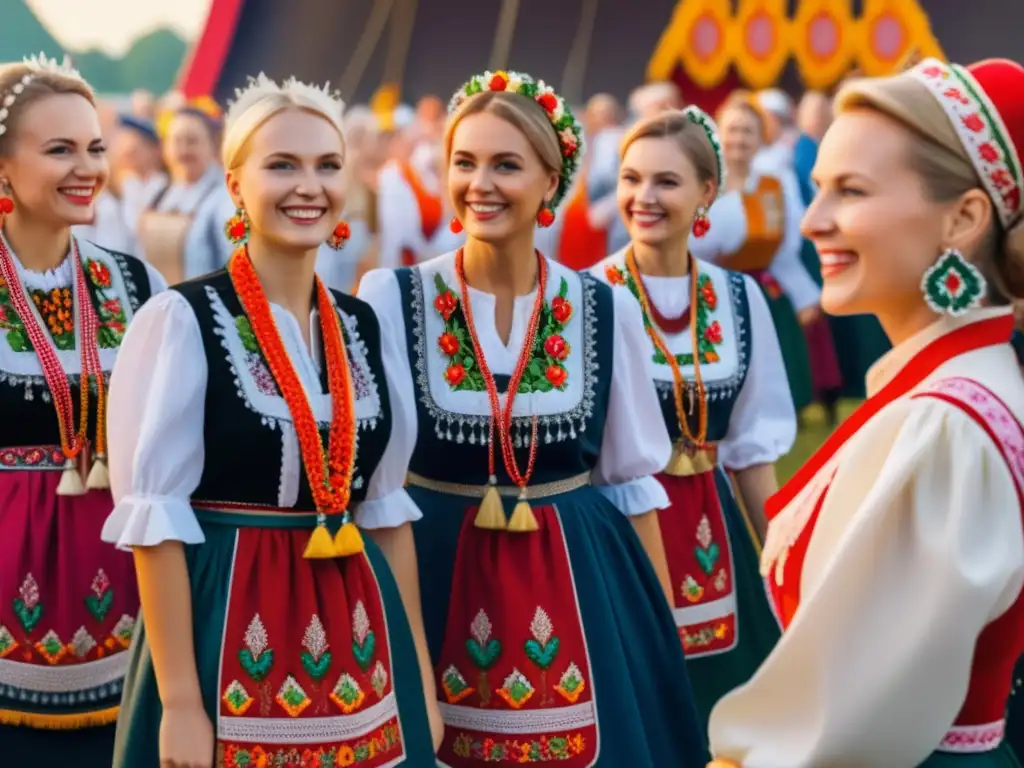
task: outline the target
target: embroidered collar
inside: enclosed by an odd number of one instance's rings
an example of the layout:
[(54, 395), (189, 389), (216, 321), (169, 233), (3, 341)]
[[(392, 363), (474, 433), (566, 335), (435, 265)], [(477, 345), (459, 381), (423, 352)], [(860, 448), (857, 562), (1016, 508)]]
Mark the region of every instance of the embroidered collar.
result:
[(959, 328), (989, 319), (1012, 314), (1012, 309), (1008, 307), (996, 307), (975, 310), (957, 318), (943, 315), (933, 323), (889, 351), (870, 368), (866, 376), (867, 393), (868, 397), (874, 396), (884, 387), (923, 349), (930, 343)]

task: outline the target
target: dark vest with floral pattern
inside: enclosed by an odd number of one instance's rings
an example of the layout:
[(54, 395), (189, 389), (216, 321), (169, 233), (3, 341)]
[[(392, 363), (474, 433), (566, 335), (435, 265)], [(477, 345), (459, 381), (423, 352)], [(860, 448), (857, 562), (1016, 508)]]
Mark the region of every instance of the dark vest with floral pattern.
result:
[[(35, 350), (11, 301), (9, 288), (0, 278), (0, 466), (22, 466), (27, 459), (23, 449), (33, 446), (54, 446), (60, 443), (59, 427), (51, 395)], [(124, 334), (134, 314), (150, 296), (152, 290), (144, 263), (133, 257), (111, 251), (87, 241), (78, 241), (79, 251), (85, 272), (89, 295), (99, 318), (98, 344), (101, 362), (107, 382)], [(69, 380), (77, 426), (80, 415), (80, 354), (77, 347), (71, 285), (49, 291), (26, 288), (36, 309), (37, 321), (50, 335)], [(88, 437), (94, 440), (96, 423), (96, 383), (91, 387)], [(62, 455), (39, 459), (58, 468), (63, 462)]]
[[(728, 432), (733, 410), (747, 376), (751, 355), (752, 333), (746, 281), (743, 274), (701, 262), (698, 279), (697, 332), (700, 368), (707, 395), (708, 421), (707, 441), (713, 443), (722, 440)], [(680, 440), (681, 432), (676, 410), (671, 370), (668, 362), (652, 343), (650, 347), (650, 361), (664, 419), (672, 440)], [(662, 333), (662, 337), (673, 352), (687, 382), (688, 391), (684, 396), (690, 433), (697, 434), (699, 425), (696, 408), (689, 410), (690, 396), (697, 392), (693, 372), (693, 354), (690, 329), (671, 336)], [(637, 297), (637, 289), (624, 266), (624, 258), (620, 257), (605, 266), (605, 277), (614, 283), (622, 285)]]
[[(205, 401), (204, 470), (193, 500), (310, 511), (315, 508), (290, 413), (257, 342), (226, 269), (208, 275), (173, 287), (191, 304), (200, 328), (208, 364), (208, 381)], [(357, 451), (352, 490), (352, 502), (364, 500), (369, 479), (382, 458), (391, 432), (391, 412), (381, 355), (379, 323), (370, 305), (354, 297), (331, 291), (342, 320), (356, 402), (357, 430)], [(321, 366), (320, 387), (311, 404), (319, 424), (323, 446), (328, 447), (331, 411), (326, 366)]]
[[(532, 400), (531, 409), (538, 417), (538, 447), (532, 484), (557, 481), (593, 470), (600, 452), (610, 394), (614, 355), (614, 305), (611, 290), (589, 275), (576, 273), (549, 261), (548, 297), (538, 328), (538, 337), (516, 403)], [(485, 485), (488, 475), (486, 444), (490, 414), (461, 305), (445, 319), (439, 308), (438, 297), (446, 288), (459, 295), (454, 282), (437, 271), (441, 258), (414, 267), (395, 270), (402, 298), (408, 349), (417, 403), (419, 426), (417, 443), (409, 470), (434, 481)], [(521, 472), (527, 467), (531, 417), (516, 416), (513, 425), (515, 453)], [(440, 345), (438, 332), (451, 333), (459, 342), (459, 352), (448, 356)], [(495, 467), (499, 485), (512, 485), (503, 463), (499, 445), (495, 444)], [(455, 387), (440, 372), (459, 364), (464, 375)], [(495, 375), (498, 391), (505, 393), (510, 376)], [(561, 399), (563, 407), (546, 406)], [(473, 403), (472, 407), (460, 407), (460, 403)]]

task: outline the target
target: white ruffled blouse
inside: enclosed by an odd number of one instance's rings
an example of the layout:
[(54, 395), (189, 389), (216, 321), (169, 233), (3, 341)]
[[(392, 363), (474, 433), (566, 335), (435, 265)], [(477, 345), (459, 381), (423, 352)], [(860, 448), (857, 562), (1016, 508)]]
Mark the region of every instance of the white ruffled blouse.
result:
[[(662, 417), (646, 351), (648, 346), (639, 305), (629, 296), (614, 292), (613, 360), (610, 395), (600, 453), (591, 477), (595, 487), (626, 515), (638, 515), (669, 506), (668, 496), (653, 475), (663, 469), (671, 454), (671, 442)], [(469, 292), (481, 348), (493, 374), (511, 375), (517, 363), (535, 301), (535, 292), (515, 298), (512, 327), (507, 345), (502, 342), (495, 323), (495, 296), (469, 287)], [(583, 322), (579, 309), (563, 333), (574, 353), (565, 361), (570, 385), (563, 393), (558, 390), (516, 395), (513, 416), (546, 416), (569, 412), (584, 398), (585, 334), (597, 332), (595, 325)], [(402, 294), (394, 271), (374, 269), (362, 278), (358, 295), (374, 307), (382, 325), (400, 348), (395, 367), (388, 367), (389, 376), (402, 380), (400, 389), (412, 391), (414, 379), (408, 356)], [(442, 377), (447, 363), (436, 344), (427, 343), (425, 369), (431, 396), (448, 412), (476, 417), (491, 413), (484, 392), (452, 392)], [(565, 278), (574, 307), (583, 307), (581, 275), (549, 259), (549, 301), (558, 291), (561, 278)], [(434, 274), (441, 275), (449, 286), (457, 285), (454, 269), (454, 253), (448, 253), (420, 265), (428, 292), (434, 284)], [(431, 340), (437, 336), (429, 332), (432, 316), (424, 318)], [(434, 293), (429, 292), (425, 305), (430, 308)]]
[[(907, 767), (920, 765), (937, 748), (963, 706), (979, 633), (1016, 602), (1024, 580), (1024, 535), (1017, 484), (998, 446), (979, 423), (958, 407), (935, 397), (913, 397), (936, 380), (960, 377), (973, 380), (997, 395), (1019, 421), (1024, 419), (1024, 389), (1015, 355), (1008, 344), (974, 350), (948, 360), (914, 390), (884, 407), (855, 434), (770, 524), (761, 564), (769, 578), (780, 579), (789, 544), (800, 532), (824, 484), (831, 481), (812, 533), (800, 575), (800, 605), (779, 642), (749, 682), (721, 698), (710, 716), (709, 735), (713, 753), (748, 768)], [(921, 348), (952, 330), (1006, 310), (981, 310), (959, 319), (944, 318), (886, 354), (868, 374), (868, 393), (873, 396), (895, 377)]]
[[(103, 529), (102, 538), (124, 549), (175, 540), (193, 544), (204, 542), (204, 536), (189, 501), (199, 484), (204, 466), (205, 401), (209, 366), (196, 315), (187, 300), (175, 290), (157, 295), (140, 310), (125, 337), (111, 383), (110, 398), (118, 406), (111, 409), (108, 421), (109, 467), (115, 506)], [(369, 529), (395, 527), (420, 518), (420, 511), (404, 489), (405, 474), (416, 439), (416, 414), (411, 388), (400, 386), (390, 372), (406, 365), (404, 351), (382, 323), (382, 355), (392, 413), (392, 429), (382, 458), (369, 480), (365, 499), (352, 508), (356, 524)], [(272, 313), (288, 354), (308, 396), (318, 401), (316, 410), (330, 413), (330, 396), (322, 393), (319, 379), (322, 353), (315, 341), (311, 352), (305, 345), (297, 318), (281, 307), (271, 303)], [(274, 412), (283, 433), (279, 471), (281, 476), (278, 506), (288, 509), (296, 503), (302, 463), (299, 451), (286, 449), (298, 441), (289, 415), (281, 419), (279, 406)], [(313, 340), (318, 339), (319, 317), (315, 308), (308, 319)], [(241, 376), (248, 375), (245, 364), (234, 366)], [(367, 375), (372, 389), (382, 383)], [(347, 326), (352, 320), (342, 312)], [(374, 388), (369, 397), (379, 397)]]
[[(737, 295), (728, 271), (709, 263), (700, 262), (700, 273), (708, 277), (718, 298), (717, 306), (709, 315), (709, 321), (717, 321), (722, 329), (722, 343), (715, 348), (719, 359), (700, 365), (701, 378), (710, 391), (733, 401), (727, 433), (716, 444), (721, 465), (736, 472), (759, 464), (772, 464), (791, 450), (797, 431), (797, 422), (778, 339), (764, 295), (751, 277), (742, 276), (750, 316), (746, 327), (742, 326), (737, 304), (742, 298)], [(650, 299), (661, 312), (670, 317), (681, 316), (690, 306), (690, 277), (661, 277), (644, 275), (643, 280)], [(687, 330), (677, 334), (662, 334), (669, 350), (676, 355), (692, 353), (691, 333)], [(625, 270), (625, 248), (599, 262), (590, 272), (607, 283), (607, 269), (610, 265)], [(671, 369), (668, 364), (655, 364), (650, 362), (655, 382), (666, 387), (673, 382)], [(685, 379), (692, 380), (694, 372), (692, 364), (680, 366)], [(650, 360), (655, 347), (645, 333), (644, 342)], [(615, 290), (633, 298), (625, 286), (618, 286)], [(740, 379), (742, 383), (737, 394), (731, 383)]]

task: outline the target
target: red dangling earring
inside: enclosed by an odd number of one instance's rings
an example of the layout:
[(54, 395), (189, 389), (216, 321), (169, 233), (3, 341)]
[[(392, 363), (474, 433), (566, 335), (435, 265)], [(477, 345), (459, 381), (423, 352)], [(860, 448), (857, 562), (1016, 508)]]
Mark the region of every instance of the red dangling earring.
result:
[(452, 233), (458, 234), (463, 231), (463, 226), (461, 222), (457, 217), (453, 216), (449, 224), (450, 229)]
[(706, 206), (700, 206), (697, 210), (697, 214), (692, 226), (693, 235), (698, 238), (704, 237), (711, 228), (711, 224), (707, 214), (707, 210)]
[(552, 226), (555, 220), (555, 213), (546, 205), (537, 213), (536, 222), (540, 227), (545, 228)]
[(351, 236), (351, 232), (348, 224), (343, 219), (337, 225), (326, 242), (329, 247), (337, 251), (342, 250)]
[(226, 223), (224, 229), (225, 234), (228, 240), (235, 245), (239, 246), (247, 242), (249, 234), (249, 221), (244, 208), (238, 208), (235, 214)]
[(0, 227), (3, 226), (6, 216), (14, 211), (15, 207), (13, 199), (10, 195), (5, 193), (6, 194), (0, 194)]

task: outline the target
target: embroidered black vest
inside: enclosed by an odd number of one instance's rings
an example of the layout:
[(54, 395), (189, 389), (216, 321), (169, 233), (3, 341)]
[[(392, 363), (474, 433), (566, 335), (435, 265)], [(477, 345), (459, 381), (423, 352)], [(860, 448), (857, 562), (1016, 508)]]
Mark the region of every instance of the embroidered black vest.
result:
[[(588, 274), (571, 274), (567, 279), (580, 279), (583, 297), (571, 322), (582, 323), (582, 343), (568, 354), (579, 356), (569, 367), (569, 376), (583, 376), (582, 398), (569, 410), (538, 416), (538, 448), (532, 484), (551, 482), (591, 471), (596, 464), (601, 447), (611, 387), (611, 375), (614, 364), (614, 305), (611, 289)], [(438, 404), (430, 391), (427, 355), (437, 355), (437, 339), (426, 337), (424, 313), (434, 311), (435, 285), (424, 277), (422, 266), (395, 270), (402, 298), (407, 344), (416, 395), (419, 427), (417, 443), (410, 464), (410, 471), (433, 480), (483, 486), (488, 479), (487, 441), (489, 417), (449, 410)], [(516, 458), (521, 471), (526, 471), (531, 418), (515, 417), (513, 429)], [(501, 452), (495, 436), (495, 467), (499, 485), (513, 484), (502, 462)], [(506, 392), (509, 376), (494, 375), (499, 392)], [(539, 399), (552, 396), (548, 392), (530, 395)], [(551, 281), (560, 279), (552, 268)], [(461, 308), (456, 310), (465, 326)]]
[[(208, 362), (208, 381), (205, 401), (204, 470), (194, 500), (310, 510), (315, 508), (290, 414), (257, 343), (226, 269), (206, 276), (174, 286), (193, 307), (201, 333)], [(355, 297), (331, 291), (341, 315), (356, 401), (357, 421), (357, 452), (352, 491), (352, 502), (364, 500), (369, 479), (383, 456), (391, 431), (391, 411), (380, 349), (380, 332), (377, 318), (370, 306)], [(328, 407), (314, 408), (325, 449), (329, 442), (330, 414), (326, 366), (321, 366), (319, 402)]]
[[(33, 446), (60, 444), (58, 421), (51, 395), (34, 350), (10, 298), (10, 288), (0, 280), (0, 465), (19, 466), (25, 459), (22, 449)], [(79, 251), (85, 273), (89, 295), (99, 319), (98, 343), (107, 385), (116, 354), (132, 316), (150, 296), (152, 289), (144, 263), (133, 257), (111, 251), (87, 241), (79, 241)], [(80, 415), (80, 353), (77, 346), (71, 284), (67, 287), (46, 291), (29, 289), (30, 300), (35, 304), (44, 332), (48, 332), (65, 366), (73, 365), (74, 372), (68, 376), (72, 396), (76, 429)], [(95, 440), (97, 399), (95, 383), (90, 388), (88, 437)], [(108, 402), (108, 409), (117, 406)]]

